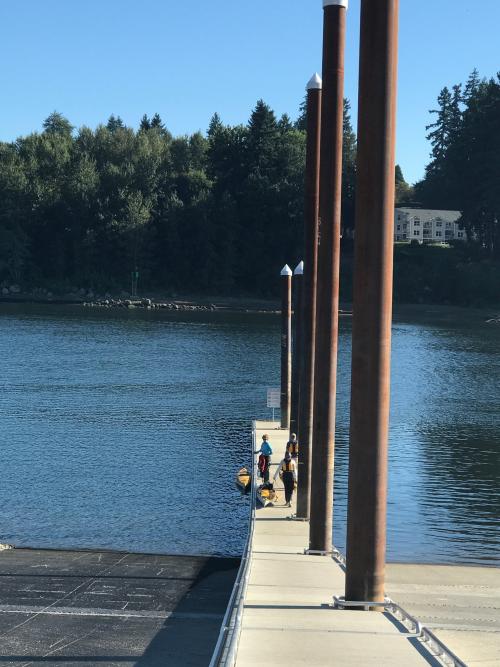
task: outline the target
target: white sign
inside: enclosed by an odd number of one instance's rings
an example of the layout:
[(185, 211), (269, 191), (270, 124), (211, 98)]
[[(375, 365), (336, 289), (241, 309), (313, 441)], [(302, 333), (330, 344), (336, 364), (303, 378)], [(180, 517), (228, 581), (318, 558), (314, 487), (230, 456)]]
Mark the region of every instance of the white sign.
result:
[(281, 393), (279, 388), (267, 388), (267, 408), (280, 408), (280, 395)]

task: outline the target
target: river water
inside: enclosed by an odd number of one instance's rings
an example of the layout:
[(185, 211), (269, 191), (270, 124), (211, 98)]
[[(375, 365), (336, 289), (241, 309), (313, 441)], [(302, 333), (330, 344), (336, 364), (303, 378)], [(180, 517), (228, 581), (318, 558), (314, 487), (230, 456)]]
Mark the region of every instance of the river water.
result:
[[(240, 553), (245, 536), (249, 500), (236, 492), (233, 482), (236, 469), (249, 461), (251, 419), (271, 417), (265, 405), (267, 387), (279, 386), (279, 319), (272, 315), (102, 311), (58, 306), (17, 306), (2, 304), (0, 308), (1, 389), (0, 394), (0, 541), (20, 546), (53, 547), (96, 547), (148, 552), (233, 555)], [(486, 313), (453, 309), (408, 308), (394, 317), (388, 523), (388, 558), (393, 561), (500, 564), (500, 326), (485, 324)], [(340, 326), (334, 526), (334, 544), (343, 549), (345, 540), (350, 345), (351, 321), (342, 317)]]

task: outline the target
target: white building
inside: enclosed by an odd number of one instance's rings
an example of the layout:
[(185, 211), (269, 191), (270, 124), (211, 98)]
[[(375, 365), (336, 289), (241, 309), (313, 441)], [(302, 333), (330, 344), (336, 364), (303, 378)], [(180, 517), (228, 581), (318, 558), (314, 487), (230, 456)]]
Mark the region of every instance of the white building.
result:
[(410, 208), (395, 208), (394, 241), (407, 242), (415, 240), (422, 244), (430, 242), (436, 243), (457, 240), (463, 241), (467, 240), (466, 232), (458, 225), (457, 221), (461, 215), (460, 211), (437, 210)]

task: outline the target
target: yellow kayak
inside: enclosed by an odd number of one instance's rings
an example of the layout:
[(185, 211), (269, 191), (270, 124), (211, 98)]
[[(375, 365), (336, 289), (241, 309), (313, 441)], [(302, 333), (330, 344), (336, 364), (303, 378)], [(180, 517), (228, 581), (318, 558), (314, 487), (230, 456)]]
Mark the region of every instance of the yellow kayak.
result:
[(249, 471), (248, 471), (246, 467), (242, 467), (238, 472), (236, 476), (236, 485), (241, 489), (245, 491), (249, 490), (251, 482), (251, 475)]
[(274, 489), (262, 488), (258, 488), (256, 496), (258, 501), (265, 507), (269, 505), (273, 505), (278, 499), (278, 495)]

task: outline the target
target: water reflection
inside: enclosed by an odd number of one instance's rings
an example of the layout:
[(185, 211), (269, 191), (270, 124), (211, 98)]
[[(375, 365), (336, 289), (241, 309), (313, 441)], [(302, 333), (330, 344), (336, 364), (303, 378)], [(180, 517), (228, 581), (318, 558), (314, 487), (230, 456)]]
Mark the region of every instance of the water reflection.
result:
[[(454, 311), (446, 318), (441, 311), (420, 318), (424, 324), (409, 310), (403, 320), (397, 316), (393, 330), (392, 382), (389, 464), (388, 529), (388, 558), (397, 561), (453, 562), (496, 564), (500, 563), (500, 330), (484, 324), (484, 318), (468, 311)], [(334, 540), (342, 549), (345, 545), (348, 439), (348, 393), (344, 390), (349, 378), (350, 332), (343, 330), (340, 341), (339, 387), (335, 483), (335, 511)]]
[[(234, 470), (248, 462), (251, 418), (269, 418), (265, 405), (265, 388), (279, 385), (279, 319), (272, 316), (98, 311), (60, 308), (0, 308), (1, 393), (0, 398), (1, 437), (0, 540), (20, 545), (105, 547), (161, 552), (238, 554), (244, 542), (248, 503), (233, 487)], [(394, 319), (388, 522), (388, 557), (395, 561), (498, 563), (500, 550), (500, 328), (483, 324), (485, 318), (469, 311), (435, 311), (427, 314), (418, 308)], [(335, 543), (342, 548), (345, 543), (350, 374), (350, 319), (341, 319), (339, 362), (335, 474)]]

